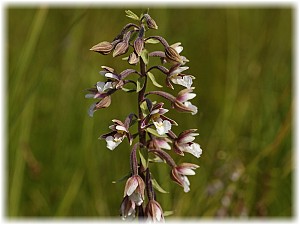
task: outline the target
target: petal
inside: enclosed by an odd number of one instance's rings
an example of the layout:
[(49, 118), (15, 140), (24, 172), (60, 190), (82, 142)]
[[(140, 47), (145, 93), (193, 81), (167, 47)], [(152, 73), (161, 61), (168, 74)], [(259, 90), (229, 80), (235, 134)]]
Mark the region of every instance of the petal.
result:
[(187, 136), (180, 138), (179, 141), (181, 143), (187, 143), (192, 142), (195, 138), (195, 137), (191, 135), (187, 135)]
[(170, 121), (166, 120), (164, 120), (163, 122), (163, 126), (166, 134), (169, 130), (170, 130), (172, 126)]
[(95, 94), (87, 94), (86, 93), (85, 98), (94, 98)]
[(107, 73), (106, 72), (105, 77), (109, 78), (113, 78), (114, 79), (119, 80), (119, 77), (116, 75), (112, 73)]
[(178, 168), (178, 172), (183, 175), (195, 175), (196, 174), (195, 171), (189, 168)]
[(143, 200), (141, 194), (137, 193), (138, 192), (133, 192), (129, 197), (130, 200), (134, 202), (135, 202), (136, 205), (140, 206), (143, 202)]
[(116, 125), (116, 129), (120, 131), (123, 131), (128, 132), (126, 128), (124, 126)]
[(91, 105), (88, 111), (89, 116), (92, 117), (93, 117), (93, 115), (96, 110), (95, 107), (96, 109), (96, 104), (98, 103), (95, 103)]
[(199, 158), (201, 156), (202, 152), (202, 150), (199, 144), (195, 143), (194, 142), (191, 146), (190, 144), (190, 153), (194, 155), (195, 157)]
[(189, 192), (190, 190), (189, 185), (190, 187), (190, 183), (187, 177), (185, 176), (181, 177), (183, 178), (183, 182), (184, 192)]
[(192, 78), (190, 76), (186, 76), (180, 77), (178, 76), (176, 81), (177, 83), (178, 84), (183, 86), (187, 88), (191, 88), (191, 87), (193, 83)]
[(124, 198), (127, 194), (127, 196), (131, 196), (138, 186), (138, 182), (134, 177), (130, 177), (127, 181), (125, 186), (124, 193)]
[(162, 115), (168, 112), (169, 110), (168, 109), (160, 108), (158, 113), (161, 115)]
[(189, 69), (189, 67), (178, 67), (172, 71), (171, 72), (169, 75), (171, 76), (175, 76), (183, 72), (184, 71)]
[(163, 120), (160, 118), (158, 119), (157, 120), (153, 122), (159, 135), (162, 135), (168, 133), (168, 132), (171, 128), (172, 125), (171, 125), (170, 121), (166, 120)]
[(99, 93), (100, 91), (100, 93), (104, 91), (105, 82), (97, 82), (96, 86), (98, 91)]
[(112, 82), (106, 82), (104, 86), (104, 91), (108, 89), (112, 89), (113, 87)]
[(166, 150), (171, 150), (171, 146), (168, 144), (166, 140), (157, 138), (158, 139), (155, 139), (156, 142), (159, 148), (168, 149)]
[(155, 210), (154, 208), (155, 217), (158, 222), (160, 222), (160, 221), (162, 218), (162, 212), (160, 208), (156, 205), (154, 206)]
[(191, 114), (193, 115), (197, 114), (198, 110), (198, 108), (194, 105), (192, 105), (192, 103), (188, 101), (183, 103), (185, 104), (184, 105), (188, 108), (192, 110)]
[(188, 88), (181, 90), (178, 94), (178, 95), (176, 99), (181, 102), (184, 102), (195, 97), (197, 95), (194, 93), (192, 93), (194, 89), (194, 87), (190, 87), (192, 88)]
[(181, 53), (183, 51), (183, 47), (182, 47), (180, 42), (178, 42), (171, 45), (171, 47), (172, 47), (179, 53)]
[(156, 128), (157, 133), (160, 135), (166, 134), (165, 133), (165, 131), (163, 126), (156, 122), (154, 122), (154, 124)]
[(152, 110), (150, 114), (151, 115), (153, 115), (159, 113), (159, 109), (154, 109), (156, 110)]
[(114, 138), (115, 137), (109, 136), (107, 137), (105, 138), (107, 139), (105, 139), (107, 143), (107, 148), (111, 150), (113, 150), (122, 142), (120, 141), (116, 142)]

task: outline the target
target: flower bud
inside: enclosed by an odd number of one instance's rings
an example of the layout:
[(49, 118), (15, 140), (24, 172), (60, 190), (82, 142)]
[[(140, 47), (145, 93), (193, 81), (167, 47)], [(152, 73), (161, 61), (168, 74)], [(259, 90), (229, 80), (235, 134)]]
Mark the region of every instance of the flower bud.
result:
[(177, 51), (173, 48), (169, 46), (165, 48), (165, 52), (166, 58), (167, 61), (174, 64), (178, 63), (183, 64), (183, 61), (181, 57)]
[(138, 37), (134, 42), (134, 49), (138, 56), (140, 56), (142, 52), (142, 51), (144, 48), (144, 41), (142, 37)]
[(145, 17), (148, 28), (153, 29), (158, 29), (158, 27), (155, 21), (151, 18), (149, 14), (144, 14), (144, 19)]
[(125, 41), (121, 41), (123, 42), (118, 43), (115, 48), (113, 53), (113, 57), (119, 56), (125, 54), (128, 50), (129, 45), (128, 42)]
[(194, 169), (197, 169), (199, 166), (195, 164), (189, 163), (183, 163), (178, 166), (173, 167), (173, 168), (171, 172), (171, 178), (177, 183), (184, 188), (184, 192), (188, 192), (190, 190), (189, 185), (190, 187), (190, 183), (187, 177), (187, 175), (195, 175)]
[(123, 220), (133, 220), (135, 217), (136, 209), (135, 211), (135, 206), (134, 202), (131, 201), (128, 196), (125, 196), (123, 199), (122, 203), (121, 204), (120, 213), (122, 217)]
[(158, 202), (154, 200), (150, 200), (147, 205), (145, 211), (145, 212), (147, 216), (147, 222), (164, 222), (163, 210)]
[(98, 44), (92, 47), (90, 50), (93, 51), (100, 53), (104, 55), (109, 54), (112, 50), (114, 47), (110, 42), (104, 41), (102, 42), (101, 42)]

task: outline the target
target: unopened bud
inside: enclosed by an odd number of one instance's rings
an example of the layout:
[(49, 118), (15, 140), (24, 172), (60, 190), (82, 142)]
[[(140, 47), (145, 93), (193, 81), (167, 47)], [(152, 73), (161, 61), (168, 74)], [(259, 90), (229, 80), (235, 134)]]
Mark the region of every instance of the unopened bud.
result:
[(138, 56), (140, 56), (142, 52), (142, 51), (144, 48), (144, 42), (143, 38), (139, 37), (134, 41), (134, 49)]
[(113, 53), (113, 57), (119, 56), (125, 54), (128, 50), (129, 45), (128, 42), (125, 41), (121, 41), (123, 42), (118, 43), (115, 48)]
[(109, 42), (105, 41), (104, 41), (102, 42), (101, 42), (98, 44), (92, 47), (90, 50), (93, 51), (100, 53), (104, 55), (109, 54), (112, 50), (114, 46)]
[(181, 57), (175, 49), (169, 46), (165, 48), (165, 52), (166, 58), (167, 61), (174, 64), (177, 63), (183, 64), (183, 62)]
[(144, 19), (145, 17), (148, 28), (153, 29), (158, 29), (158, 27), (155, 21), (151, 18), (149, 14), (144, 14)]

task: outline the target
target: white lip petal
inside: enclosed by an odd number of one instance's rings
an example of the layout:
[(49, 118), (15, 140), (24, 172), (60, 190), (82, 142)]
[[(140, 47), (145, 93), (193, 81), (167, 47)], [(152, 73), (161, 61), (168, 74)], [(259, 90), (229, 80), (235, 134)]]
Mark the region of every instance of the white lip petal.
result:
[[(179, 77), (181, 76), (178, 76), (171, 78), (171, 81), (175, 84), (177, 84), (183, 86), (187, 88), (191, 88), (191, 87), (193, 83), (192, 78), (189, 76)], [(184, 100), (188, 100), (187, 98)], [(189, 96), (188, 96), (186, 97), (191, 97)]]
[(95, 109), (96, 103), (95, 103), (91, 105), (88, 111), (89, 116), (92, 117), (93, 117), (93, 115), (95, 111)]
[(98, 92), (103, 92), (104, 90), (105, 82), (97, 82), (97, 85), (96, 85)]
[(184, 192), (189, 192), (190, 190), (189, 185), (190, 187), (190, 183), (187, 177), (186, 176), (182, 176), (183, 186), (184, 188)]
[(107, 148), (111, 150), (113, 150), (123, 141), (120, 141), (116, 142), (114, 137), (110, 136), (107, 136), (109, 137), (105, 137), (107, 138), (105, 139), (107, 143)]
[[(198, 158), (200, 157), (202, 153), (202, 149), (201, 149), (199, 144), (195, 143), (193, 143), (190, 145), (187, 144), (183, 147), (183, 151), (186, 152), (187, 152), (193, 155)], [(188, 175), (187, 173), (186, 175)]]
[(171, 125), (170, 121), (166, 120), (161, 121), (163, 120), (159, 118), (159, 120), (153, 122), (159, 135), (162, 135), (168, 133), (168, 132), (171, 128), (172, 125)]
[(196, 106), (192, 105), (192, 103), (188, 101), (187, 101), (183, 103), (185, 104), (184, 105), (188, 108), (192, 110), (192, 113), (190, 114), (194, 115), (197, 114), (198, 110), (198, 108)]
[(143, 200), (141, 196), (141, 194), (134, 192), (130, 195), (129, 194), (129, 199), (132, 201), (134, 201), (136, 205), (140, 206), (143, 202)]
[(108, 89), (112, 89), (113, 87), (112, 82), (106, 82), (104, 86), (104, 91)]
[(199, 158), (201, 156), (202, 152), (202, 150), (199, 144), (195, 143), (194, 143), (190, 146), (191, 150), (191, 155), (192, 153), (195, 157)]

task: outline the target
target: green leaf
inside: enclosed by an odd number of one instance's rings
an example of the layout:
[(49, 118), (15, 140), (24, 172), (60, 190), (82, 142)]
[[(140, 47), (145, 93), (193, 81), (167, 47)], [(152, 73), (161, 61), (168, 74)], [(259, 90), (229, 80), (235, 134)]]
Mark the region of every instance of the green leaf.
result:
[(143, 49), (142, 54), (141, 52), (141, 57), (145, 64), (147, 65), (149, 62), (149, 57), (147, 49)]
[(137, 81), (137, 87), (136, 92), (140, 92), (144, 86), (145, 82), (145, 77), (139, 77)]
[(143, 101), (140, 105), (140, 107), (142, 111), (144, 117), (149, 113), (146, 101)]
[(148, 74), (148, 78), (149, 77), (153, 84), (154, 85), (157, 87), (162, 88), (163, 86), (156, 82), (158, 81), (155, 80), (155, 76), (150, 72), (146, 73)]
[(154, 188), (155, 189), (161, 193), (170, 193), (166, 191), (158, 184), (158, 182), (153, 178), (151, 179), (152, 183), (152, 184)]
[(174, 214), (174, 211), (164, 211), (163, 214), (164, 217), (166, 217)]
[(115, 181), (112, 181), (112, 183), (118, 183), (128, 179), (131, 175), (131, 173), (129, 173), (119, 179)]
[(147, 39), (145, 43), (150, 44), (155, 44), (160, 43), (160, 41), (156, 39), (152, 38), (149, 38), (148, 41)]
[(155, 156), (155, 157), (151, 159), (150, 157), (148, 161), (152, 163), (165, 163), (165, 161), (159, 157), (157, 156)]
[(140, 20), (140, 19), (136, 14), (129, 10), (125, 10), (125, 12), (127, 15), (126, 16), (134, 20)]
[(169, 137), (165, 134), (163, 135), (159, 135), (156, 130), (149, 127), (145, 130), (148, 132), (158, 137)]
[(135, 92), (137, 90), (133, 89), (125, 88), (123, 86), (122, 90), (126, 92)]
[(142, 164), (145, 169), (148, 168), (148, 150), (145, 148), (141, 148), (139, 152), (140, 157), (141, 161)]

